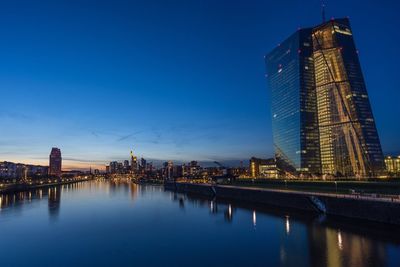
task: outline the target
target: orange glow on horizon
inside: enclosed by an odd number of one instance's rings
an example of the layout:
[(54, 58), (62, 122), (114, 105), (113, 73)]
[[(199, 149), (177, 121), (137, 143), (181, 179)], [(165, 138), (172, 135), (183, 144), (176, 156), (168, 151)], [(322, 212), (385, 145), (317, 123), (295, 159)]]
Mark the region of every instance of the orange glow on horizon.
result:
[[(104, 164), (85, 162), (74, 161), (68, 160), (63, 160), (62, 163), (62, 170), (64, 171), (77, 170), (88, 170), (91, 168), (93, 169), (91, 170), (98, 169), (104, 172), (105, 168), (105, 162)], [(0, 161), (6, 161), (16, 163), (20, 163), (30, 165), (34, 165), (49, 166), (49, 161), (47, 160), (27, 159), (23, 159), (12, 157), (8, 157), (10, 158), (0, 158)]]

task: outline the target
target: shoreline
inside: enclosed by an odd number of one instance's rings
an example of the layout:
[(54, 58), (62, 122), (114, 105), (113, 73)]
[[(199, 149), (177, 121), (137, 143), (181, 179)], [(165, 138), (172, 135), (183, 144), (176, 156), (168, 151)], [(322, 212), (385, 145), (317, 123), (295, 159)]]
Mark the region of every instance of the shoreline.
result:
[(222, 185), (199, 184), (181, 183), (166, 183), (163, 187), (167, 190), (171, 190), (183, 193), (192, 193), (214, 198), (230, 199), (277, 207), (295, 209), (301, 211), (312, 212), (320, 214), (337, 216), (355, 219), (396, 225), (400, 225), (400, 199), (378, 198), (326, 193), (306, 192), (302, 191), (271, 189)]
[(71, 184), (93, 180), (92, 178), (86, 178), (88, 179), (84, 179), (69, 181), (64, 181), (53, 183), (40, 184), (30, 185), (18, 184), (10, 186), (6, 188), (0, 188), (0, 194), (16, 193), (20, 192), (24, 192), (32, 190), (46, 188), (54, 186), (59, 186), (64, 185)]

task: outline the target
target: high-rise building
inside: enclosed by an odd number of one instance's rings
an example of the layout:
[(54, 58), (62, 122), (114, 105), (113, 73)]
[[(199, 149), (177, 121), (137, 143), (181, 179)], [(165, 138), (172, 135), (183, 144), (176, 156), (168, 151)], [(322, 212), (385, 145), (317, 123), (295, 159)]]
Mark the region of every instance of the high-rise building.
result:
[(129, 160), (124, 160), (124, 161), (123, 165), (125, 169), (129, 169), (130, 165), (129, 164)]
[(110, 161), (109, 168), (109, 173), (112, 174), (116, 174), (118, 171), (118, 162), (116, 161), (112, 161), (111, 163)]
[(130, 165), (129, 160), (124, 160), (123, 166), (124, 168), (124, 173), (129, 173), (130, 171)]
[(147, 171), (147, 170), (146, 167), (147, 169), (147, 164), (146, 159), (142, 158), (141, 159), (141, 164), (140, 165), (142, 173), (143, 172)]
[(59, 177), (60, 177), (62, 172), (62, 163), (61, 150), (58, 148), (53, 147), (50, 154), (49, 159), (49, 175), (53, 175)]
[(172, 161), (167, 161), (169, 162), (164, 162), (163, 165), (163, 170), (164, 178), (168, 180), (171, 180), (169, 179), (173, 178), (173, 171), (174, 165)]
[(138, 162), (137, 158), (133, 153), (133, 151), (130, 152), (131, 156), (131, 171), (133, 174), (137, 174), (138, 168)]
[(266, 56), (267, 78), (272, 100), (271, 108), (272, 112), (273, 134), (276, 156), (290, 168), (298, 172), (315, 173), (352, 177), (364, 177), (377, 176), (384, 171), (383, 155), (359, 61), (353, 38), (351, 27), (348, 19), (335, 19), (312, 28), (299, 30)]
[(285, 165), (287, 170), (295, 172), (297, 171), (315, 173), (320, 173), (321, 169), (316, 99), (313, 64), (313, 51), (311, 33), (311, 29), (304, 29), (296, 32), (266, 56), (267, 76), (268, 84), (271, 94), (271, 107), (273, 127), (273, 134), (275, 153), (278, 161)]
[(117, 162), (117, 173), (119, 174), (123, 174), (124, 172), (124, 166), (122, 162)]

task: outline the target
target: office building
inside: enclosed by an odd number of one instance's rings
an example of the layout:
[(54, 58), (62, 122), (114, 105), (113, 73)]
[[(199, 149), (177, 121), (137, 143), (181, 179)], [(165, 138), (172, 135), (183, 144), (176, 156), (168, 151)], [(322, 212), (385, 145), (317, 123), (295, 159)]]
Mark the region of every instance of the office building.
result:
[(385, 157), (385, 163), (387, 172), (391, 175), (400, 175), (400, 156), (396, 157), (389, 156)]
[(133, 174), (137, 174), (138, 170), (138, 162), (137, 158), (133, 153), (133, 151), (130, 152), (131, 156), (131, 171)]
[(118, 171), (118, 162), (116, 161), (112, 161), (111, 163), (110, 161), (109, 168), (109, 173), (112, 174), (116, 174)]
[(299, 30), (281, 44), (266, 56), (267, 76), (268, 84), (271, 94), (271, 105), (274, 143), (277, 160), (281, 161), (287, 166), (287, 170), (298, 173), (321, 174), (350, 177), (371, 177), (381, 175), (384, 171), (384, 164), (382, 151), (366, 88), (353, 38), (353, 34), (348, 19), (335, 19), (312, 28)]
[(62, 161), (61, 150), (58, 148), (54, 148), (56, 147), (52, 148), (49, 158), (49, 175), (60, 177), (62, 173)]
[(263, 159), (252, 157), (250, 160), (250, 164), (249, 168), (250, 172), (250, 177), (253, 178), (278, 178), (278, 170), (276, 160), (273, 158), (267, 159)]
[(298, 31), (281, 44), (268, 55), (266, 57), (267, 73), (268, 85), (270, 90), (271, 100), (271, 108), (273, 127), (273, 134), (275, 153), (278, 160), (283, 162), (287, 169), (293, 172), (304, 172), (319, 173), (321, 170), (319, 136), (318, 131), (317, 105), (315, 89), (313, 63), (313, 51), (311, 35), (311, 29), (304, 29)]

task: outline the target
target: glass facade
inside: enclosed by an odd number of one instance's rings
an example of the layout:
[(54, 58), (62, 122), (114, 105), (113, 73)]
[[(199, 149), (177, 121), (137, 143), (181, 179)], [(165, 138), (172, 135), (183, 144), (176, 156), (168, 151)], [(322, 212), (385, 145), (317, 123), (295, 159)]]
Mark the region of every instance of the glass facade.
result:
[[(385, 159), (385, 163), (387, 172), (391, 175), (396, 174), (394, 175), (399, 175), (400, 173), (400, 156), (396, 157), (387, 156)], [(0, 172), (1, 170), (1, 164), (0, 166)]]
[(268, 85), (271, 91), (271, 106), (273, 127), (273, 134), (275, 150), (277, 159), (284, 164), (289, 171), (320, 173), (321, 168), (320, 161), (318, 125), (317, 120), (315, 87), (313, 63), (313, 49), (311, 35), (312, 29), (304, 29), (298, 31), (286, 40), (270, 53), (266, 57), (267, 75)]
[(317, 174), (329, 174), (338, 176), (357, 177), (376, 176), (384, 171), (384, 161), (379, 139), (371, 109), (357, 53), (348, 19), (338, 19), (323, 24), (314, 28), (299, 30), (266, 56), (267, 76), (268, 85), (271, 92), (271, 104), (274, 145), (277, 158), (282, 160), (290, 169), (302, 172)]
[(362, 73), (350, 26), (348, 19), (338, 19), (326, 23), (314, 29), (312, 34), (314, 51), (314, 63), (320, 137), (322, 172), (339, 176), (365, 177), (378, 175), (384, 171), (384, 164), (382, 151)]

